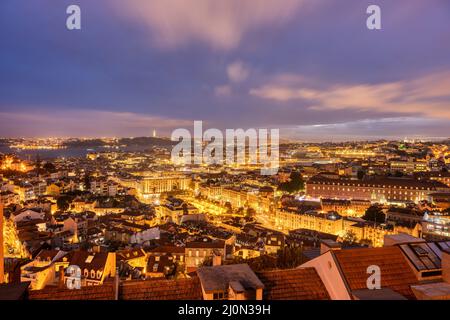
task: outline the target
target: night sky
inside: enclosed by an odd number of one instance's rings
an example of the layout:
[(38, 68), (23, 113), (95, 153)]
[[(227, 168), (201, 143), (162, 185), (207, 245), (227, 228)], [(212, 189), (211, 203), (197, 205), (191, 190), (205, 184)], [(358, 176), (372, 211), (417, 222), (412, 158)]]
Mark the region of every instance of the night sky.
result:
[[(271, 127), (280, 128), (283, 137), (310, 140), (392, 137), (450, 137), (450, 0), (204, 0), (0, 0), (0, 137), (149, 136), (155, 127), (160, 135), (168, 135), (177, 127), (191, 127), (193, 120), (204, 120), (204, 127), (229, 128)], [(371, 31), (366, 28), (366, 8), (372, 3), (382, 8), (382, 31)], [(70, 31), (66, 29), (66, 9), (71, 3), (81, 6), (82, 30)]]

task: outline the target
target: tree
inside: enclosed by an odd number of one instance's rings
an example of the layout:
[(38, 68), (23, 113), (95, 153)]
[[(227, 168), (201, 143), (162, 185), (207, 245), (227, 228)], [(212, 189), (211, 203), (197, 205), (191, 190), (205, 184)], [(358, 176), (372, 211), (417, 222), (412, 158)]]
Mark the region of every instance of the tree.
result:
[(404, 175), (404, 173), (400, 171), (395, 171), (394, 176), (395, 177), (403, 177)]
[(225, 205), (224, 204), (226, 211), (227, 209), (226, 213), (228, 214), (231, 214), (233, 211), (232, 206), (230, 202), (226, 202)]
[(52, 173), (50, 172), (55, 172), (56, 170), (56, 168), (54, 164), (50, 162), (46, 162), (43, 167), (43, 169), (47, 172)]
[(209, 267), (213, 265), (213, 260), (212, 256), (208, 256), (210, 257), (206, 257), (200, 264), (199, 267)]
[(277, 252), (277, 267), (281, 269), (287, 269), (294, 268), (302, 264), (303, 262), (303, 251), (301, 247), (297, 247), (293, 248), (289, 247), (285, 247)]
[(382, 223), (384, 223), (386, 217), (381, 207), (375, 205), (370, 207), (366, 210), (365, 214), (362, 218), (367, 221)]
[(366, 174), (367, 173), (363, 170), (358, 170), (357, 174), (357, 178), (360, 180), (362, 180)]
[(68, 196), (60, 196), (57, 200), (57, 205), (58, 209), (62, 211), (67, 211), (65, 210), (69, 209), (70, 203), (72, 201), (72, 197)]
[(165, 276), (167, 279), (171, 279), (175, 278), (177, 273), (179, 269), (179, 265), (176, 261), (173, 265), (173, 267), (171, 267), (165, 272)]
[(357, 241), (356, 235), (353, 231), (349, 230), (345, 233), (345, 234), (342, 239), (343, 242), (347, 244), (352, 244)]
[(39, 154), (37, 154), (36, 157), (35, 165), (37, 172), (39, 172), (41, 168), (41, 160)]
[(187, 215), (189, 214), (188, 209), (188, 205), (187, 203), (183, 203), (182, 205), (183, 215)]
[(255, 209), (254, 209), (250, 207), (249, 206), (246, 210), (245, 216), (248, 217), (252, 217), (256, 215), (256, 213)]
[(362, 245), (366, 245), (370, 247), (371, 246), (373, 246), (373, 244), (372, 240), (368, 239), (361, 239), (360, 244)]
[[(262, 255), (258, 257), (245, 260), (245, 262), (249, 265), (252, 270), (257, 272), (259, 271), (272, 270), (277, 268), (277, 258), (269, 255)], [(243, 263), (244, 259), (240, 258), (236, 261), (242, 261), (236, 263)]]
[(304, 187), (304, 181), (302, 176), (299, 172), (295, 171), (293, 171), (290, 176), (289, 181), (287, 182), (280, 183), (279, 187), (278, 185), (278, 190), (283, 191), (290, 193), (293, 193), (302, 190)]
[(84, 184), (85, 190), (90, 190), (91, 186), (90, 177), (89, 173), (86, 172), (84, 178)]

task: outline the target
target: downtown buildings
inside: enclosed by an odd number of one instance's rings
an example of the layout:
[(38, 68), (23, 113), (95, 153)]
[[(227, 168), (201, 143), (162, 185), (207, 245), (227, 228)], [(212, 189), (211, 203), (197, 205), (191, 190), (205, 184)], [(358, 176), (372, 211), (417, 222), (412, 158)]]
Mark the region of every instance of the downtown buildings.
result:
[(391, 203), (395, 204), (411, 202), (416, 203), (425, 200), (430, 201), (433, 194), (443, 192), (450, 193), (450, 187), (438, 181), (429, 181), (417, 180), (409, 178), (370, 178), (362, 180), (357, 180), (345, 179), (333, 176), (318, 175), (310, 179), (306, 184), (306, 192), (308, 196), (315, 198), (355, 199), (381, 203)]
[[(392, 172), (391, 159), (397, 159), (395, 142), (344, 145), (318, 144), (313, 146), (285, 145), (281, 154), (283, 166), (275, 176), (262, 176), (252, 167), (233, 168), (214, 166), (182, 166), (170, 164), (160, 149), (151, 154), (114, 151), (64, 159), (44, 160), (37, 169), (28, 172), (2, 171), (2, 202), (5, 206), (6, 244), (5, 275), (9, 284), (30, 280), (29, 294), (32, 299), (64, 298), (161, 299), (360, 299), (371, 295), (358, 287), (347, 288), (346, 283), (352, 283), (352, 270), (346, 270), (346, 264), (380, 262), (393, 277), (399, 277), (397, 270), (404, 270), (411, 250), (420, 256), (416, 242), (427, 242), (426, 247), (436, 247), (443, 251), (448, 240), (448, 208), (450, 204), (445, 171), (434, 171), (436, 161), (429, 160), (428, 172)], [(410, 299), (417, 298), (411, 286), (420, 285), (424, 272), (441, 272), (438, 261), (430, 254), (434, 264), (426, 270), (416, 271), (416, 266), (410, 267), (416, 279), (408, 276), (399, 283), (386, 283), (382, 286)], [(66, 287), (73, 279), (69, 265), (73, 260), (80, 264), (81, 291), (67, 291)], [(372, 221), (364, 215), (375, 205), (384, 213)], [(233, 277), (234, 272), (241, 272), (254, 280), (249, 288), (245, 287), (243, 279)], [(330, 284), (334, 269), (342, 272), (340, 284)], [(442, 276), (432, 279), (442, 286)], [(293, 283), (299, 290), (289, 290)]]

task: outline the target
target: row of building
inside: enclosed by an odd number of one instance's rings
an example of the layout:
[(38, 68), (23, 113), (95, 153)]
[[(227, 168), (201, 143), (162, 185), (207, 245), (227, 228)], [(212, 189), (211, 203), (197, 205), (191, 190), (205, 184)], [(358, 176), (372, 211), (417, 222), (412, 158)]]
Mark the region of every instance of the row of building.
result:
[[(218, 261), (213, 265), (199, 268), (187, 278), (166, 280), (160, 279), (122, 281), (114, 264), (127, 259), (139, 265), (143, 255), (141, 251), (118, 252), (115, 260), (112, 254), (98, 254), (82, 252), (76, 252), (70, 255), (59, 252), (42, 251), (36, 262), (22, 267), (24, 272), (23, 279), (28, 281), (0, 286), (0, 295), (8, 290), (10, 298), (40, 300), (87, 300), (91, 299), (112, 300), (450, 300), (450, 242), (429, 242), (409, 236), (386, 236), (385, 246), (378, 248), (343, 248), (330, 241), (323, 242), (318, 256), (293, 269), (280, 269), (261, 271), (254, 271), (246, 264), (224, 264)], [(37, 284), (29, 276), (32, 271), (47, 269), (59, 267), (52, 277), (54, 284), (40, 290), (29, 290), (30, 283)], [(82, 281), (80, 289), (68, 289), (67, 284), (72, 287)], [(68, 264), (77, 265), (71, 269)]]
[(309, 197), (318, 198), (354, 199), (382, 203), (403, 204), (409, 202), (418, 203), (424, 200), (432, 202), (434, 193), (450, 193), (450, 187), (442, 182), (431, 180), (422, 180), (407, 178), (369, 178), (360, 180), (354, 179), (347, 179), (331, 175), (326, 175), (322, 174), (309, 179), (306, 184), (306, 193)]

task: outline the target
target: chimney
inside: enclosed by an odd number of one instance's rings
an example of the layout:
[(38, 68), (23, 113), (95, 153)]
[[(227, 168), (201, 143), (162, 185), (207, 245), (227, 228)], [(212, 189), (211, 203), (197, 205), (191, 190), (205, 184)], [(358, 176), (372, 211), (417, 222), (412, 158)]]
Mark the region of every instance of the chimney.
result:
[(442, 254), (441, 263), (442, 269), (442, 273), (443, 281), (450, 284), (450, 251), (446, 250), (443, 250)]
[(61, 289), (65, 288), (66, 284), (65, 286), (65, 273), (64, 266), (60, 266), (59, 271), (58, 269), (59, 273), (59, 276), (58, 287)]
[[(4, 204), (0, 203), (0, 284), (4, 283), (4, 252), (3, 235), (4, 231), (3, 226), (3, 218), (4, 220), (3, 213), (3, 205)], [(1, 198), (0, 200), (1, 202)]]
[(213, 258), (212, 265), (214, 266), (218, 266), (222, 265), (222, 257), (220, 253), (218, 252), (214, 252), (213, 254)]
[(8, 275), (8, 283), (12, 283), (16, 284), (21, 282), (21, 269), (22, 263), (16, 263)]

